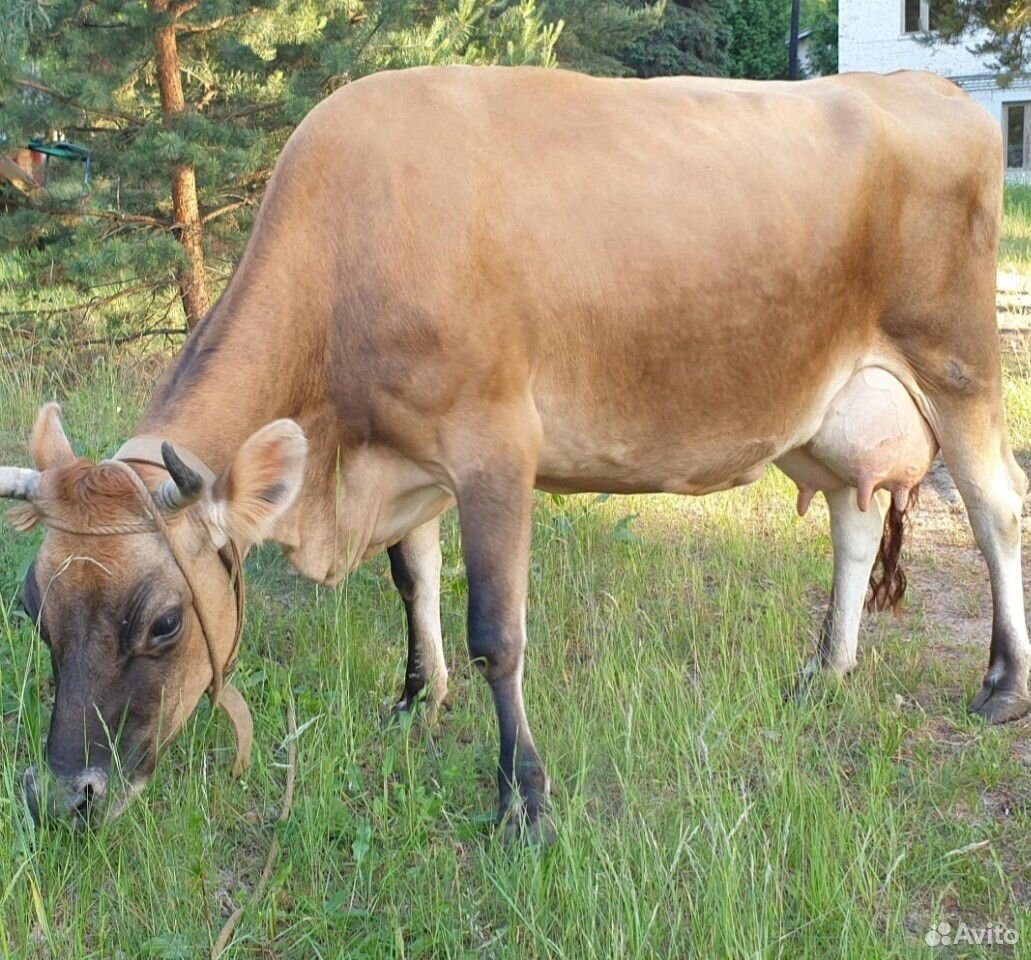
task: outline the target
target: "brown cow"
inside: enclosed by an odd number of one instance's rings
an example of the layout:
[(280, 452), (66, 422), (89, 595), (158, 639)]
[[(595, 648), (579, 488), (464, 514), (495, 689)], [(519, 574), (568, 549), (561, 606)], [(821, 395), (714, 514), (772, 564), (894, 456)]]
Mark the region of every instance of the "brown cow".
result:
[(798, 481), (802, 510), (816, 489), (828, 496), (834, 549), (833, 597), (813, 667), (843, 673), (855, 664), (858, 624), (879, 543), (889, 569), (877, 584), (882, 601), (897, 598), (896, 552), (901, 512), (939, 445), (966, 504), (991, 576), (994, 610), (989, 667), (972, 709), (995, 722), (1027, 711), (1029, 654), (1020, 569), (1020, 509), (1027, 485), (1005, 436), (995, 309), (995, 267), (1003, 182), (999, 126), (952, 84), (928, 74), (852, 75), (794, 84), (695, 79), (613, 80), (536, 69), (454, 68), (384, 73), (347, 86), (312, 111), (284, 149), (245, 253), (225, 293), (170, 368), (119, 462), (96, 465), (73, 456), (53, 406), (43, 408), (31, 443), (36, 470), (0, 472), (0, 494), (23, 499), (15, 523), (49, 527), (24, 591), (53, 655), (58, 686), (46, 757), (74, 809), (105, 791), (115, 731), (122, 770), (137, 788), (209, 685), (217, 689), (237, 628), (229, 553), (272, 537), (304, 575), (334, 585), (363, 559), (386, 548), (409, 618), (409, 659), (400, 706), (441, 701), (447, 680), (438, 613), (438, 516), (457, 501), (469, 586), (468, 645), (494, 696), (500, 730), (500, 816), (535, 838), (548, 830), (548, 781), (531, 736), (521, 693), (532, 490), (704, 493), (751, 482), (773, 461)]

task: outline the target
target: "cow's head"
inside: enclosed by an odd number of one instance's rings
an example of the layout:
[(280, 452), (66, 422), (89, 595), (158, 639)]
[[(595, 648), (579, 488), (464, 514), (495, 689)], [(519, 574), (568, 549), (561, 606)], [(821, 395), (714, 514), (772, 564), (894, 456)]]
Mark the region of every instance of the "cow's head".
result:
[(228, 469), (208, 484), (167, 445), (161, 448), (165, 466), (93, 462), (75, 457), (62, 429), (56, 404), (41, 409), (30, 444), (36, 470), (0, 468), (0, 496), (23, 501), (8, 512), (12, 524), (23, 531), (44, 523), (45, 537), (23, 585), (23, 603), (51, 654), (56, 691), (46, 750), (46, 770), (26, 772), (26, 796), (35, 816), (43, 810), (84, 817), (101, 809), (119, 809), (147, 781), (163, 748), (175, 737), (231, 654), (238, 623), (230, 556), (235, 545), (240, 554), (268, 534), (301, 487), (306, 448), (303, 432), (292, 420), (275, 421), (255, 433), (242, 445)]

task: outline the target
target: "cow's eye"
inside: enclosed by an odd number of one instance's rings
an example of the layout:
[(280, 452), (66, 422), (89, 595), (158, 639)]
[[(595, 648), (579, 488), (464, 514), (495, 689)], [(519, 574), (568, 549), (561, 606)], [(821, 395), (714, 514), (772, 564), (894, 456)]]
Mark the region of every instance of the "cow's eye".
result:
[(176, 638), (182, 628), (182, 615), (180, 610), (176, 608), (164, 612), (152, 623), (150, 633), (150, 641), (152, 646), (163, 646)]

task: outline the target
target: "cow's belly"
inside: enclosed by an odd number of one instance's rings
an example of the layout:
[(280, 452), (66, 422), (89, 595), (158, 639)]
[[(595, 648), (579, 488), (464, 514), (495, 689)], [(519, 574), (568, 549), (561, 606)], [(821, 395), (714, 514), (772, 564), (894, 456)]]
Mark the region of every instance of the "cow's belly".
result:
[(623, 494), (646, 493), (667, 493), (701, 495), (750, 483), (757, 479), (776, 455), (794, 445), (789, 439), (794, 432), (785, 429), (731, 430), (710, 433), (690, 428), (665, 430), (659, 425), (641, 423), (639, 419), (618, 420), (602, 416), (582, 424), (573, 419), (551, 424), (545, 419), (536, 486), (540, 489), (558, 493), (599, 492)]
[(593, 429), (582, 430), (573, 418), (544, 419), (544, 438), (537, 483), (540, 488), (558, 492), (599, 491), (622, 493), (665, 492), (700, 495), (756, 481), (770, 462), (774, 462), (799, 485), (799, 510), (803, 510), (817, 491), (849, 486), (856, 487), (864, 510), (874, 490), (885, 488), (901, 499), (922, 479), (938, 450), (935, 438), (903, 384), (881, 367), (865, 367), (854, 373), (831, 378), (809, 410), (791, 417), (775, 409), (740, 417), (740, 428), (690, 432), (634, 430), (618, 420), (592, 424)]
[(741, 446), (719, 443), (686, 446), (667, 445), (661, 442), (648, 446), (638, 443), (619, 443), (596, 449), (582, 443), (573, 451), (563, 450), (561, 455), (548, 456), (557, 451), (545, 449), (540, 462), (536, 482), (537, 489), (558, 493), (599, 492), (622, 494), (649, 493), (672, 493), (686, 495), (702, 495), (748, 484), (757, 480), (773, 457), (774, 443), (745, 441)]
[(711, 392), (694, 390), (678, 398), (673, 382), (665, 389), (622, 393), (633, 398), (632, 404), (592, 396), (572, 398), (556, 393), (536, 398), (543, 436), (539, 458), (537, 487), (554, 492), (665, 493), (701, 495), (751, 483), (779, 456), (808, 440), (818, 429), (823, 412), (848, 377), (847, 370), (826, 377), (826, 383), (814, 387), (807, 397), (789, 390), (759, 403), (745, 390), (730, 390), (714, 401)]

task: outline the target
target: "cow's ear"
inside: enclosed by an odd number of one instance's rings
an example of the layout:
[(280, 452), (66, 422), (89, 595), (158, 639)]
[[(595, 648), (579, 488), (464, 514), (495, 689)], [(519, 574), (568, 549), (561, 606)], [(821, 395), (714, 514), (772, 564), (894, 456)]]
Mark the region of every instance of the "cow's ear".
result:
[(243, 549), (259, 542), (271, 533), (279, 519), (294, 502), (302, 486), (307, 447), (307, 441), (301, 428), (292, 420), (285, 419), (271, 422), (251, 436), (241, 447), (232, 463), (217, 479), (214, 485), (210, 513), (212, 537), (219, 548), (231, 537)]
[(41, 407), (35, 423), (30, 443), (30, 452), (36, 468), (41, 471), (57, 468), (72, 462), (76, 459), (62, 426), (60, 418), (60, 406), (55, 402), (50, 402)]

